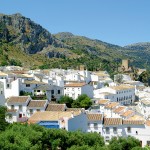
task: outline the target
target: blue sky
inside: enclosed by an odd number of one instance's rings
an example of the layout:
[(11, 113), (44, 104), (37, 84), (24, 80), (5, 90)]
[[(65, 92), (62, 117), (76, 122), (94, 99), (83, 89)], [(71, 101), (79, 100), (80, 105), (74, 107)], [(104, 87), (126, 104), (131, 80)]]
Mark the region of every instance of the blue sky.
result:
[(9, 14), (20, 13), (26, 17), (41, 25), (45, 28), (52, 33), (65, 32), (70, 32), (76, 35), (86, 36), (93, 39), (98, 39), (110, 43), (123, 46), (133, 43), (142, 42), (150, 42), (150, 0), (0, 0), (0, 13)]

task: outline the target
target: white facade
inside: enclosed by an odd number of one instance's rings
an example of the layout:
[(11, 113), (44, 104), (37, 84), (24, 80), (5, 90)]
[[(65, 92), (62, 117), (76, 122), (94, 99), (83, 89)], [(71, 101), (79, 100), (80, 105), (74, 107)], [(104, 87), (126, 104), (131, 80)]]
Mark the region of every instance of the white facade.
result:
[(2, 82), (0, 82), (0, 106), (5, 106), (6, 100), (5, 101), (4, 91), (3, 87), (4, 87)]
[(7, 98), (11, 96), (19, 96), (19, 79), (14, 79), (16, 80), (12, 79), (0, 79), (0, 83), (1, 81), (3, 83), (3, 87), (4, 93), (5, 98)]
[(74, 99), (75, 99), (79, 98), (77, 97), (83, 94), (85, 94), (91, 98), (93, 98), (93, 87), (90, 85), (85, 85), (87, 84), (80, 86), (82, 85), (70, 84), (66, 85), (68, 84), (66, 84), (64, 88), (64, 95), (71, 97)]
[(130, 104), (134, 102), (135, 98), (135, 88), (127, 85), (123, 86), (125, 87), (117, 86), (109, 87), (105, 87), (100, 89), (94, 90), (94, 98), (109, 99), (114, 102), (119, 102), (121, 104)]

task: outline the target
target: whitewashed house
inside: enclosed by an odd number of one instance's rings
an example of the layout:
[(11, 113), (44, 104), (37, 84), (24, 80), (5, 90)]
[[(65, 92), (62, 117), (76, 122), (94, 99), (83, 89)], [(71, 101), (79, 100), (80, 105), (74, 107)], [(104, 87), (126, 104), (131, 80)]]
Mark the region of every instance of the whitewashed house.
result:
[(101, 135), (102, 134), (103, 122), (103, 114), (97, 113), (95, 113), (91, 112), (90, 114), (90, 111), (87, 115), (88, 121), (88, 128), (87, 132), (96, 132)]
[(35, 88), (41, 85), (45, 85), (45, 83), (44, 82), (40, 82), (35, 80), (22, 80), (20, 83), (20, 91), (29, 92), (27, 93), (32, 93), (32, 92), (34, 89)]
[[(13, 96), (11, 97), (7, 100), (6, 105), (9, 111), (10, 109), (13, 113), (15, 112), (18, 114), (15, 114), (15, 117), (17, 117), (17, 120), (13, 120), (10, 122), (17, 122), (15, 121), (20, 122), (22, 122), (26, 120), (27, 120), (27, 106), (31, 100), (31, 97), (29, 96)], [(11, 119), (10, 117), (10, 120), (13, 119), (13, 115)]]
[(109, 141), (111, 138), (117, 136), (115, 137), (120, 136), (121, 136), (122, 132), (122, 118), (104, 118), (104, 122), (102, 132), (103, 137), (104, 135), (105, 142), (109, 142)]
[(33, 96), (46, 96), (46, 97), (49, 101), (53, 100), (54, 101), (58, 101), (63, 94), (63, 88), (55, 85), (44, 84), (46, 85), (41, 85), (34, 88), (32, 92)]
[(94, 98), (109, 99), (114, 102), (117, 102), (121, 104), (125, 104), (125, 105), (133, 103), (135, 100), (135, 88), (134, 86), (126, 85), (121, 85), (117, 86), (105, 87), (100, 89), (94, 90)]
[(43, 112), (45, 111), (48, 104), (48, 101), (46, 100), (32, 100), (28, 103), (27, 108), (27, 116), (28, 118), (32, 116), (35, 112), (40, 112), (38, 111)]
[(90, 85), (83, 83), (79, 83), (75, 82), (77, 83), (67, 84), (64, 86), (64, 95), (71, 97), (74, 99), (75, 99), (79, 98), (77, 97), (83, 94), (85, 94), (91, 98), (93, 98), (93, 87)]
[(4, 87), (2, 82), (0, 82), (0, 106), (5, 106), (6, 100), (4, 94), (4, 88), (2, 87)]
[(0, 79), (0, 82), (4, 83), (3, 84), (3, 89), (5, 98), (7, 98), (11, 96), (19, 96), (19, 79), (14, 79), (16, 80), (9, 78), (7, 79)]
[(65, 129), (68, 131), (74, 131), (79, 130), (83, 132), (87, 132), (87, 114), (86, 116), (85, 112), (77, 111), (74, 112), (70, 111), (47, 111), (43, 112), (37, 112), (30, 117), (28, 121), (28, 123), (34, 123), (38, 124), (47, 128)]
[(149, 118), (150, 116), (150, 98), (146, 98), (141, 100), (140, 100), (138, 104), (139, 109), (140, 109), (142, 114), (143, 114), (145, 118)]

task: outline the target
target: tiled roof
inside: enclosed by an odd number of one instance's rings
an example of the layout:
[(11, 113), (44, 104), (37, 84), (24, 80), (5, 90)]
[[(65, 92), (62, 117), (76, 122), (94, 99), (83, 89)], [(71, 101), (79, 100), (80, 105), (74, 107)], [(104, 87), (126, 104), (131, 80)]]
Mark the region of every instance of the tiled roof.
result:
[(126, 119), (128, 120), (123, 120), (123, 124), (127, 124), (132, 125), (130, 124), (136, 125), (140, 125), (144, 124), (144, 120), (132, 120)]
[(99, 99), (98, 104), (102, 105), (108, 103), (110, 101), (106, 99), (101, 99), (103, 100), (100, 100)]
[(44, 107), (47, 101), (45, 100), (31, 100), (28, 105), (27, 107)]
[(111, 108), (113, 108), (117, 106), (118, 105), (120, 104), (116, 102), (112, 102), (107, 104), (106, 103), (105, 108), (113, 109)]
[(150, 126), (150, 120), (146, 120), (146, 123), (144, 123), (148, 126)]
[(122, 123), (122, 118), (104, 118), (104, 124), (105, 126), (110, 125), (121, 125)]
[(34, 88), (34, 90), (52, 90), (53, 89), (53, 85), (50, 85), (46, 84), (44, 85), (40, 85)]
[(132, 89), (136, 88), (133, 86), (124, 84), (124, 85), (115, 86), (111, 86), (112, 89), (117, 90), (121, 90)]
[(17, 110), (15, 109), (8, 109), (7, 112), (10, 113), (17, 112)]
[(0, 71), (0, 76), (7, 76), (7, 74), (3, 72)]
[(48, 104), (47, 109), (46, 107), (46, 111), (65, 111), (66, 105), (64, 104)]
[(67, 84), (63, 87), (81, 87), (87, 84), (85, 83), (69, 83), (71, 84)]
[(127, 107), (121, 106), (120, 106), (113, 111), (114, 113), (118, 113), (125, 109)]
[(129, 118), (127, 119), (130, 120), (144, 120), (144, 118), (142, 116), (138, 115), (134, 115)]
[(55, 111), (56, 112), (52, 111), (46, 111), (44, 112), (37, 112), (32, 115), (29, 119), (28, 122), (31, 123), (35, 123), (41, 121), (56, 121), (64, 117), (66, 117), (71, 118), (73, 114), (75, 116), (76, 116), (80, 114), (80, 112), (73, 112), (75, 113), (69, 112)]
[(26, 80), (22, 83), (25, 84), (46, 84), (44, 82), (40, 82), (35, 80)]
[(103, 92), (99, 94), (108, 95), (116, 95), (110, 92)]
[(29, 96), (14, 96), (10, 97), (7, 101), (8, 105), (10, 103), (24, 103), (28, 100)]
[(81, 108), (67, 108), (66, 111), (81, 111), (83, 109)]
[(150, 99), (148, 100), (141, 100), (141, 104), (142, 103), (146, 105), (150, 105)]
[(129, 110), (125, 111), (125, 112), (120, 115), (124, 117), (125, 117), (129, 116), (135, 112), (132, 110)]
[(96, 114), (92, 113), (94, 114), (90, 113), (88, 114), (87, 115), (88, 120), (93, 121), (102, 121), (103, 119), (103, 115), (102, 114), (98, 114), (94, 113)]

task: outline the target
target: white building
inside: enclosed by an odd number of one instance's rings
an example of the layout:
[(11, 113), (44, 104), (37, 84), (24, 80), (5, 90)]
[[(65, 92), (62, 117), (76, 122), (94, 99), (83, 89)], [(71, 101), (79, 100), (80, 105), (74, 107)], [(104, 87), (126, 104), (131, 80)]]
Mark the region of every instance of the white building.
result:
[(144, 116), (145, 118), (149, 118), (150, 116), (150, 98), (147, 98), (143, 99), (139, 101), (138, 106), (141, 112)]
[(9, 110), (11, 110), (8, 112), (13, 112), (12, 116), (14, 114), (16, 115), (14, 116), (11, 117), (9, 122), (22, 122), (26, 120), (27, 120), (27, 106), (31, 100), (31, 97), (29, 96), (19, 96), (15, 97), (17, 96), (13, 96), (11, 97), (7, 100), (7, 101), (6, 105)]
[(118, 85), (120, 86), (105, 87), (100, 89), (94, 90), (94, 98), (109, 99), (114, 102), (117, 102), (121, 104), (130, 104), (134, 102), (135, 98), (135, 88), (134, 86), (126, 85)]
[(63, 94), (63, 88), (55, 85), (44, 84), (46, 85), (41, 85), (34, 88), (32, 92), (33, 95), (36, 96), (46, 96), (46, 97), (49, 101), (53, 100), (58, 101)]
[(93, 87), (90, 85), (83, 83), (74, 83), (70, 84), (66, 84), (64, 87), (64, 95), (71, 97), (74, 99), (75, 99), (79, 98), (77, 97), (83, 94), (85, 94), (91, 98), (93, 98)]
[(101, 135), (102, 134), (103, 122), (103, 114), (97, 113), (95, 113), (91, 112), (90, 114), (90, 111), (87, 115), (88, 121), (88, 127), (87, 132), (96, 132)]
[(45, 111), (48, 104), (48, 101), (46, 100), (32, 100), (28, 103), (27, 108), (27, 117), (31, 117), (35, 112), (40, 112), (38, 111), (43, 112)]
[(6, 100), (5, 101), (4, 91), (3, 87), (4, 87), (2, 82), (0, 82), (0, 106), (5, 106)]
[(60, 129), (58, 128), (65, 129), (68, 131), (74, 131), (79, 130), (83, 132), (86, 132), (87, 130), (87, 116), (84, 112), (78, 111), (73, 112), (71, 111), (46, 111), (44, 112), (37, 112), (30, 117), (28, 121), (30, 123), (36, 123), (47, 128), (55, 128)]

